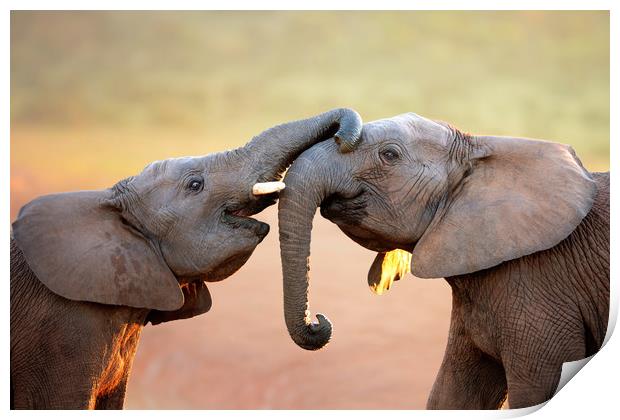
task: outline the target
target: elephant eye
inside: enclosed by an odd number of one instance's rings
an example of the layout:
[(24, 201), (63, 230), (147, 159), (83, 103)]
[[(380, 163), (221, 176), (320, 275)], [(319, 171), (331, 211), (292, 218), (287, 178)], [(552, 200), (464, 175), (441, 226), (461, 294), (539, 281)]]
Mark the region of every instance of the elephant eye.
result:
[(396, 161), (400, 158), (398, 151), (393, 148), (388, 148), (381, 151), (380, 154), (382, 160), (387, 163), (392, 163)]
[(203, 180), (198, 178), (194, 178), (190, 179), (187, 185), (187, 189), (193, 192), (199, 192), (202, 190), (203, 186)]

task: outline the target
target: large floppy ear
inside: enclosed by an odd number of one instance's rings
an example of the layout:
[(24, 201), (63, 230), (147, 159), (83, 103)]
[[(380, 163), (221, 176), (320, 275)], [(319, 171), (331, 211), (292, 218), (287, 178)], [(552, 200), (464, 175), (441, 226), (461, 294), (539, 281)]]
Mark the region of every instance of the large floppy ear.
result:
[(163, 310), (175, 310), (183, 306), (183, 297), (176, 278), (151, 242), (130, 226), (121, 216), (120, 212), (110, 204), (111, 190), (74, 192), (44, 196), (32, 201), (22, 208), (17, 219), (12, 225), (14, 238), (17, 245), (22, 251), (29, 266), (43, 284), (55, 293), (67, 299)]
[(510, 260), (553, 247), (567, 237), (578, 225), (590, 210), (596, 193), (596, 185), (569, 145), (534, 140), (500, 137), (473, 137), (469, 143), (471, 170), (437, 214), (428, 229), (419, 240), (412, 253), (412, 273), (416, 276), (425, 278), (446, 277), (473, 272), (497, 265), (504, 261)]
[(181, 287), (184, 297), (184, 303), (182, 307), (175, 311), (164, 311), (154, 310), (150, 311), (145, 321), (145, 326), (149, 321), (153, 325), (175, 320), (190, 318), (208, 312), (212, 305), (212, 301), (210, 293), (205, 283), (201, 281), (197, 281), (185, 284)]

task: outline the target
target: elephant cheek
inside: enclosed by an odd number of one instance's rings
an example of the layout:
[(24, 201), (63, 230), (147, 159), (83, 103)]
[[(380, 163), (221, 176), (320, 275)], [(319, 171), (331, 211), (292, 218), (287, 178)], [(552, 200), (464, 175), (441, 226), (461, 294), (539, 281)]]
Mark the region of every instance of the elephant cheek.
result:
[(209, 271), (205, 277), (205, 281), (210, 282), (217, 282), (225, 279), (233, 274), (243, 266), (252, 255), (254, 248), (250, 250), (240, 253), (228, 258), (220, 263), (218, 263), (216, 267)]

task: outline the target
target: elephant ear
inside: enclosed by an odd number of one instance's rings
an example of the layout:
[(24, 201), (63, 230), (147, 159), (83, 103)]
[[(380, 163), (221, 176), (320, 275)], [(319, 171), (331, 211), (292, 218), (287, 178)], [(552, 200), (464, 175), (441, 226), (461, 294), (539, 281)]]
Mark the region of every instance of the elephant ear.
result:
[(155, 248), (148, 240), (124, 221), (119, 211), (110, 204), (112, 192), (108, 191), (84, 191), (43, 196), (34, 200), (22, 208), (17, 219), (12, 225), (14, 238), (17, 245), (22, 251), (29, 266), (43, 284), (56, 294), (72, 300), (164, 310), (176, 310), (183, 305), (183, 297), (176, 278)]
[(212, 305), (212, 301), (210, 293), (205, 283), (200, 281), (185, 284), (181, 287), (184, 297), (184, 303), (182, 307), (175, 311), (164, 311), (154, 310), (150, 311), (146, 319), (145, 324), (149, 322), (154, 325), (175, 320), (190, 318), (208, 312)]
[(578, 225), (591, 209), (596, 192), (596, 186), (570, 146), (554, 143), (534, 140), (498, 137), (474, 137), (470, 144), (471, 171), (456, 189), (452, 198), (437, 214), (434, 220), (415, 246), (412, 258), (412, 273), (416, 276), (426, 278), (446, 277), (468, 273), (492, 267), (506, 261), (551, 248), (566, 238)]
[(393, 282), (403, 278), (406, 274), (410, 272), (411, 256), (409, 252), (400, 249), (396, 249), (385, 253), (378, 253), (373, 262), (368, 273), (368, 284), (372, 292), (378, 295), (382, 295), (392, 286)]

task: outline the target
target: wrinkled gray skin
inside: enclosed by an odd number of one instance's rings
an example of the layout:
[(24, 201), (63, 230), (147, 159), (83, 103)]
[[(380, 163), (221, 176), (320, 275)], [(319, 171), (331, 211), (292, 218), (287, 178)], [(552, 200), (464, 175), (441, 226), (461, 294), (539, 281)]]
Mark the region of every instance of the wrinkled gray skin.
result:
[(510, 408), (533, 406), (551, 398), (558, 384), (562, 363), (590, 356), (600, 348), (606, 332), (609, 308), (609, 173), (588, 173), (568, 145), (517, 138), (466, 135), (443, 123), (437, 123), (412, 113), (365, 124), (359, 148), (347, 155), (337, 154), (333, 142), (323, 142), (304, 152), (290, 168), (285, 179), (288, 188), (280, 195), (279, 215), (286, 323), (293, 340), (304, 349), (317, 350), (330, 341), (331, 325), (323, 315), (316, 315), (320, 323), (312, 323), (308, 309), (308, 263), (311, 226), (316, 207), (354, 241), (379, 253), (369, 272), (369, 284), (376, 283), (386, 252), (399, 248), (412, 253), (411, 272), (418, 277), (430, 278), (445, 277), (453, 291), (453, 305), (447, 350), (427, 404), (429, 408), (490, 409), (500, 407), (507, 395)]
[(11, 408), (122, 408), (127, 381), (142, 326), (196, 316), (211, 309), (211, 297), (205, 283), (225, 279), (241, 267), (268, 232), (270, 226), (247, 217), (276, 202), (277, 192), (258, 198), (252, 195), (253, 183), (280, 179), (284, 170), (304, 149), (335, 134), (340, 140), (341, 152), (353, 149), (361, 131), (361, 119), (353, 110), (337, 109), (309, 119), (284, 124), (267, 130), (239, 149), (200, 157), (171, 159), (150, 164), (139, 175), (125, 179), (108, 190), (75, 192), (40, 197), (23, 207), (14, 223), (11, 246)]

